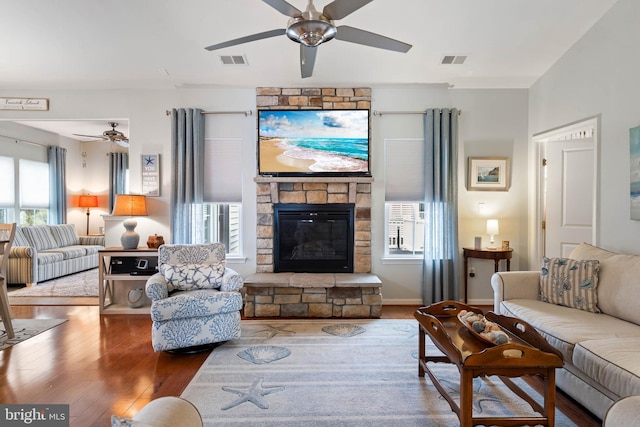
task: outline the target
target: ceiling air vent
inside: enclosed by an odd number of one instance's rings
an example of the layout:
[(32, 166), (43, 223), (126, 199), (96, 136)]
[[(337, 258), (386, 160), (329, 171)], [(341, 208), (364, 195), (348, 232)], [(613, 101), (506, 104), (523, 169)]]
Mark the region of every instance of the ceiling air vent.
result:
[(245, 56), (243, 55), (221, 55), (220, 58), (224, 66), (225, 65), (248, 65), (248, 63)]
[(452, 65), (450, 64), (460, 65), (464, 63), (468, 56), (464, 55), (444, 55), (441, 61), (441, 64), (446, 65)]

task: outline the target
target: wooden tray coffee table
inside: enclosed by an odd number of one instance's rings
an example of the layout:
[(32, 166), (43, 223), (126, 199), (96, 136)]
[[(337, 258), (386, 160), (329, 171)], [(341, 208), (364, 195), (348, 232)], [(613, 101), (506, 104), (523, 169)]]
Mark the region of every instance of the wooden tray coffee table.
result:
[[(527, 425), (555, 426), (555, 369), (563, 366), (562, 355), (545, 340), (534, 328), (524, 321), (490, 312), (485, 314), (486, 319), (499, 325), (503, 331), (509, 335), (510, 343), (501, 345), (493, 345), (473, 335), (457, 316), (461, 310), (483, 313), (481, 309), (453, 301), (446, 301), (418, 309), (414, 315), (419, 323), (419, 375), (424, 376), (425, 372), (459, 418), (461, 427), (480, 425), (514, 426)], [(521, 417), (515, 418), (493, 417), (474, 417), (472, 409), (473, 379), (477, 377), (496, 375), (515, 393), (529, 404), (541, 417)], [(426, 362), (439, 362), (455, 364), (460, 372), (460, 405), (450, 396), (430, 369)], [(544, 379), (544, 406), (540, 405), (509, 379), (527, 375), (538, 375)], [(445, 356), (426, 356), (426, 335)]]

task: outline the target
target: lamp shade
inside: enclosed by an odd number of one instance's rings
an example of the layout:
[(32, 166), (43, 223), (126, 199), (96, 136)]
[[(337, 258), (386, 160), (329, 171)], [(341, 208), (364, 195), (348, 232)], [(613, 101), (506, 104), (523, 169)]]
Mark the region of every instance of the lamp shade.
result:
[(97, 196), (85, 195), (80, 195), (79, 198), (78, 203), (78, 207), (87, 208), (94, 208), (99, 206), (98, 204), (98, 200)]
[(137, 195), (117, 194), (115, 205), (112, 215), (117, 216), (147, 216), (146, 197), (142, 195)]
[(486, 225), (486, 232), (487, 234), (492, 236), (500, 234), (499, 233), (499, 223), (497, 219), (488, 219)]

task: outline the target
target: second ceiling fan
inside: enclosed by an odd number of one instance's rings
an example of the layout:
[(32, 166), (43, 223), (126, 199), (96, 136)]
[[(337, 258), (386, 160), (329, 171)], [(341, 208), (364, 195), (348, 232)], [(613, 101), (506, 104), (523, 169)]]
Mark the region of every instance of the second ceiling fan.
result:
[(374, 0), (335, 0), (324, 7), (322, 12), (318, 12), (310, 0), (305, 11), (301, 11), (284, 0), (262, 0), (266, 3), (283, 14), (290, 17), (287, 27), (282, 29), (276, 29), (247, 36), (212, 45), (205, 48), (210, 51), (286, 34), (288, 38), (300, 44), (300, 61), (302, 79), (312, 76), (317, 50), (317, 46), (334, 38), (338, 40), (389, 50), (406, 53), (412, 45), (377, 34), (345, 25), (335, 26), (334, 21), (345, 17)]
[(113, 142), (125, 148), (129, 148), (129, 139), (121, 132), (114, 129), (119, 125), (115, 122), (109, 122), (109, 126), (113, 128), (105, 131), (100, 135), (94, 135), (72, 134), (77, 136), (95, 138)]

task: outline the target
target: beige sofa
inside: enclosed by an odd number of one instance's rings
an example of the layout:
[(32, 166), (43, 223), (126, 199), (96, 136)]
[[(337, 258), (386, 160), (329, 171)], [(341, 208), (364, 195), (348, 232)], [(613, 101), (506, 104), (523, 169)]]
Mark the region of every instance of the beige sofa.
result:
[(31, 286), (43, 281), (98, 267), (98, 251), (104, 248), (104, 236), (78, 236), (74, 225), (68, 224), (56, 225), (23, 226), (17, 227), (12, 247), (9, 254), (7, 269), (7, 284), (24, 284)]
[[(561, 351), (564, 357), (564, 368), (557, 371), (556, 385), (602, 420), (613, 403), (628, 396), (640, 395), (640, 255), (627, 255), (615, 253), (584, 243), (573, 249), (568, 258), (575, 260), (598, 260), (596, 271), (597, 283), (582, 279), (571, 284), (571, 273), (560, 273), (560, 268), (552, 270), (512, 272), (500, 272), (492, 275), (491, 282), (494, 293), (494, 310), (499, 313), (523, 319), (534, 327), (553, 345)], [(560, 305), (556, 302), (548, 302), (548, 287), (543, 287), (543, 282), (549, 284), (554, 277), (563, 279), (555, 281), (553, 290), (556, 296), (585, 289), (592, 293), (585, 298), (594, 297), (596, 312)], [(570, 300), (584, 305), (585, 297), (573, 293)], [(577, 271), (579, 262), (569, 264)], [(547, 283), (540, 279), (549, 278)], [(640, 414), (640, 407), (635, 415)]]

